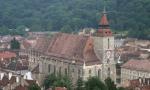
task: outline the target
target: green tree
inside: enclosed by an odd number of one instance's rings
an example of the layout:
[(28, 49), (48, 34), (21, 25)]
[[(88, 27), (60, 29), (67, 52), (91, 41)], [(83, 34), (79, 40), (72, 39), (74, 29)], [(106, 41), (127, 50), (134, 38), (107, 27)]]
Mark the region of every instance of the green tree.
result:
[(46, 89), (47, 89), (51, 87), (53, 87), (54, 82), (57, 80), (57, 76), (56, 78), (55, 74), (51, 74), (49, 75), (48, 75), (44, 81), (45, 90)]
[(116, 90), (129, 90), (122, 87), (118, 87), (118, 89)]
[(28, 89), (29, 90), (41, 90), (41, 89), (37, 84), (33, 84), (29, 86)]
[(20, 45), (19, 41), (18, 41), (14, 38), (15, 39), (11, 40), (11, 44), (10, 45), (12, 50), (16, 50), (20, 49)]
[(66, 25), (61, 28), (61, 32), (65, 33), (69, 33), (73, 32), (73, 29), (69, 26), (71, 25)]
[(83, 90), (84, 88), (83, 89), (84, 83), (81, 77), (79, 79), (78, 77), (77, 84), (77, 90)]
[(52, 74), (48, 75), (49, 76), (45, 79), (44, 83), (45, 89), (52, 88), (54, 89), (56, 87), (66, 87), (67, 89), (68, 90), (72, 90), (72, 82), (68, 76), (62, 76), (60, 75), (56, 76), (55, 74)]
[(105, 85), (107, 86), (108, 90), (117, 90), (116, 86), (114, 82), (115, 81), (111, 81), (113, 80), (109, 77), (105, 80)]
[(53, 86), (56, 87), (66, 87), (67, 89), (68, 90), (72, 90), (72, 82), (69, 77), (65, 76), (58, 76), (56, 81), (54, 82)]
[(90, 77), (86, 83), (85, 81), (85, 89), (88, 90), (107, 90), (107, 88), (103, 82), (98, 79), (100, 78), (94, 77)]

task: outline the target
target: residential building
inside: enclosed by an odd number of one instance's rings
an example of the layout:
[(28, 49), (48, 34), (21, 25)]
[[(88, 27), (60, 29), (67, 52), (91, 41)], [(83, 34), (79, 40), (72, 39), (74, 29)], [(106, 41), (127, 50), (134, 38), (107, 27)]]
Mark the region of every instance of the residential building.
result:
[(150, 61), (148, 60), (129, 60), (129, 61), (122, 65), (121, 68), (121, 84), (124, 85), (127, 81), (136, 79), (141, 78), (150, 78)]

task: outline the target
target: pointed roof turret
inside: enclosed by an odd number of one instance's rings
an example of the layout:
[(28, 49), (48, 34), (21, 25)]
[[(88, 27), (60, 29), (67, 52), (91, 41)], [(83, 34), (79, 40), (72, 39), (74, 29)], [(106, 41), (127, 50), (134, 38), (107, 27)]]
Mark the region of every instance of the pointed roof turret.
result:
[(105, 6), (103, 11), (102, 15), (103, 13), (101, 20), (99, 24), (99, 25), (103, 26), (101, 25), (109, 25), (107, 18), (107, 14)]
[(105, 6), (102, 14), (102, 17), (99, 24), (98, 32), (98, 36), (104, 37), (105, 36), (112, 36), (112, 33), (110, 29), (109, 24), (107, 17), (107, 13), (105, 8)]

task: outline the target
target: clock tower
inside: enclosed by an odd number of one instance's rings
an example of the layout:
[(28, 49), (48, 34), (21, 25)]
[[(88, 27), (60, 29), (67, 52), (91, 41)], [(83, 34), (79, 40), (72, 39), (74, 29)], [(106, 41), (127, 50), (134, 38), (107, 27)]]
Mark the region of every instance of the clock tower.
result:
[(108, 77), (109, 77), (114, 81), (116, 82), (116, 64), (114, 60), (114, 37), (110, 28), (109, 23), (107, 18), (107, 14), (105, 8), (102, 14), (102, 17), (99, 24), (99, 27), (94, 38), (94, 50), (97, 56), (100, 60), (100, 61), (102, 64), (102, 70), (101, 70), (102, 72), (101, 79), (104, 80)]

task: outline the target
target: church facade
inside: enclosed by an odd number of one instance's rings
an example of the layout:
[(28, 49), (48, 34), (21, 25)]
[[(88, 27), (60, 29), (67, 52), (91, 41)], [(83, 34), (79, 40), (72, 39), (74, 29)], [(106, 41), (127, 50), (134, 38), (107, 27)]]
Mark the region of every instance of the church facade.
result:
[(28, 50), (27, 49), (28, 56), (29, 54), (30, 70), (34, 73), (34, 77), (40, 81), (42, 85), (42, 83), (43, 79), (49, 74), (53, 73), (57, 75), (59, 74), (64, 75), (68, 75), (72, 80), (74, 83), (80, 77), (84, 79), (82, 80), (87, 80), (88, 78), (92, 76), (96, 76), (100, 78), (101, 80), (105, 80), (108, 76), (112, 78), (112, 80), (116, 81), (116, 64), (114, 58), (114, 37), (111, 30), (110, 29), (105, 10), (104, 11), (101, 20), (99, 24), (99, 27), (96, 33), (92, 35), (87, 36), (81, 35), (75, 35), (71, 34), (59, 33), (55, 34), (54, 36), (50, 38), (46, 37), (42, 37), (37, 39), (37, 42), (35, 47)]

